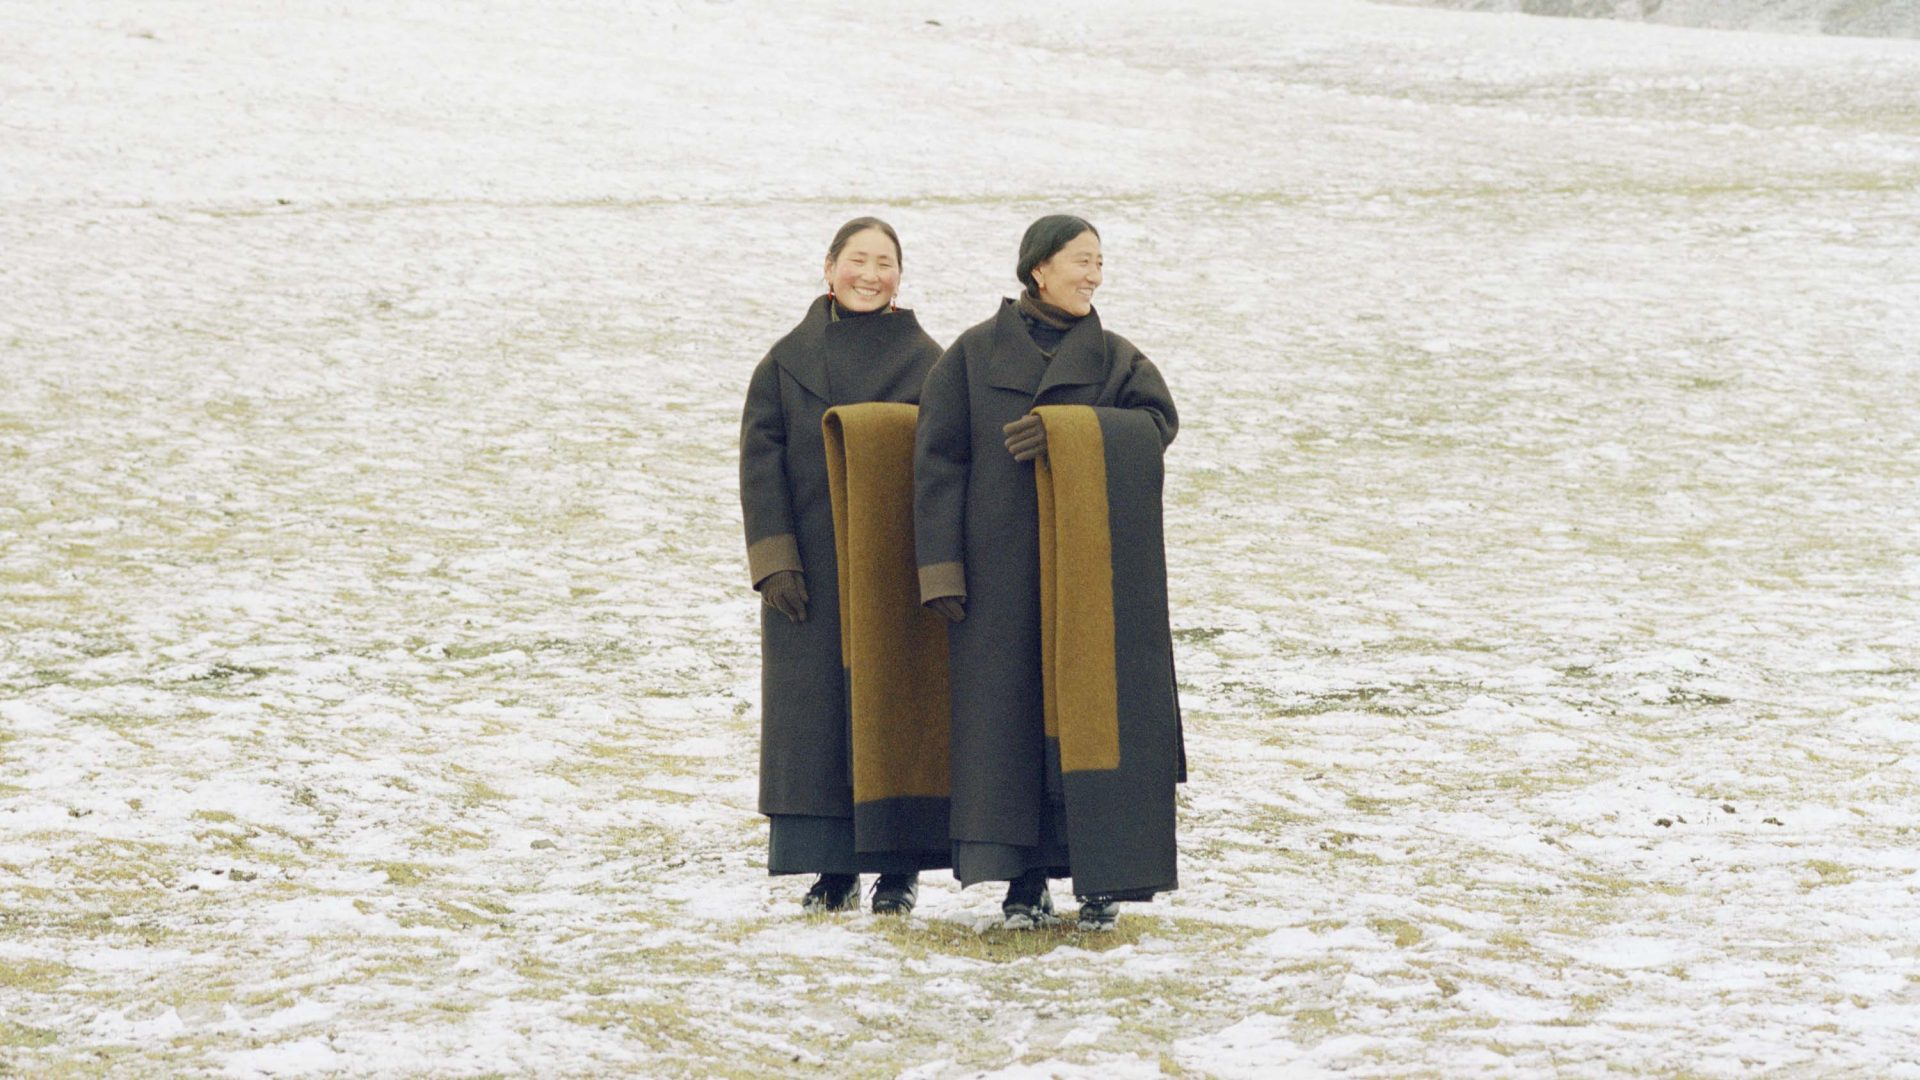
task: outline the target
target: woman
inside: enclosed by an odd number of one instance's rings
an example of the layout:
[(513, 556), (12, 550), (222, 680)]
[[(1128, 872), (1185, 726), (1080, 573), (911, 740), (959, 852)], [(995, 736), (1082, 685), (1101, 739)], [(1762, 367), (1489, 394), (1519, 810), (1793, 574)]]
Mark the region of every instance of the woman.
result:
[[(1046, 449), (1046, 429), (1031, 410), (1045, 405), (1082, 405), (1138, 411), (1153, 420), (1162, 450), (1174, 437), (1178, 417), (1160, 372), (1129, 341), (1103, 328), (1091, 300), (1104, 277), (1100, 238), (1093, 226), (1076, 216), (1052, 215), (1032, 223), (1021, 243), (1016, 273), (1025, 290), (987, 320), (963, 333), (935, 365), (922, 392), (915, 452), (915, 529), (922, 601), (949, 619), (952, 702), (951, 736), (953, 869), (963, 886), (988, 879), (1010, 882), (1002, 908), (1007, 928), (1024, 929), (1053, 921), (1047, 878), (1072, 876), (1057, 744), (1043, 728), (1035, 461)], [(1111, 929), (1117, 896), (1082, 896), (1079, 923), (1085, 929)], [(1166, 707), (1154, 720), (1178, 727), (1177, 706), (1172, 706), (1170, 645)]]
[(918, 870), (948, 865), (948, 851), (855, 852), (847, 709), (840, 635), (836, 557), (822, 426), (823, 415), (832, 406), (873, 401), (913, 403), (940, 348), (920, 327), (912, 313), (894, 307), (903, 262), (896, 230), (877, 218), (861, 216), (840, 227), (828, 249), (823, 270), (827, 288), (796, 327), (773, 346), (752, 375), (743, 416), (741, 444), (741, 493), (751, 579), (762, 598), (763, 681), (760, 811), (770, 817), (769, 873), (819, 875), (801, 903), (806, 911), (837, 911), (858, 907), (861, 872), (881, 874), (872, 899), (875, 913), (907, 913), (916, 902)]

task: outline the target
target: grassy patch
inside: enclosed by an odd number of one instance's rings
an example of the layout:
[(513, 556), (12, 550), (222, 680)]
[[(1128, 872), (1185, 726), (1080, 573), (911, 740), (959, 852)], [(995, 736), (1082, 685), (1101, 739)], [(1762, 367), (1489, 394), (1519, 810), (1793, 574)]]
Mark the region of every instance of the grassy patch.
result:
[(406, 904), (390, 914), (395, 924), (405, 929), (428, 928), (447, 930), (467, 930), (475, 928), (497, 928), (503, 926), (505, 921), (502, 915), (474, 903), (440, 899), (433, 899), (422, 907), (416, 902)]
[(1450, 1015), (1426, 1025), (1419, 1031), (1419, 1038), (1424, 1042), (1433, 1042), (1459, 1031), (1485, 1031), (1499, 1027), (1502, 1022), (1498, 1017), (1481, 1014), (1472, 1015)]
[(647, 862), (658, 862), (670, 855), (684, 855), (681, 849), (682, 837), (675, 833), (657, 826), (642, 824), (635, 824), (601, 829), (594, 832), (593, 845), (596, 850), (616, 852), (623, 858)]
[(934, 955), (952, 956), (998, 964), (1041, 956), (1068, 945), (1098, 953), (1126, 944), (1136, 944), (1152, 927), (1148, 920), (1121, 918), (1114, 931), (1096, 934), (1079, 932), (1076, 921), (1069, 917), (1056, 926), (1028, 931), (1007, 931), (998, 927), (979, 932), (968, 925), (948, 920), (915, 921), (895, 919), (875, 920), (876, 934), (918, 960)]
[(45, 993), (57, 989), (73, 976), (73, 968), (61, 962), (28, 959), (12, 961), (0, 966), (0, 987), (37, 993)]
[(411, 886), (423, 883), (431, 876), (431, 872), (417, 864), (391, 862), (375, 864), (373, 869), (384, 872), (388, 884), (398, 886)]
[(1827, 860), (1812, 860), (1807, 865), (1818, 875), (1819, 881), (1808, 884), (1808, 888), (1849, 884), (1853, 879), (1853, 873), (1850, 867)]
[(1392, 939), (1398, 948), (1408, 948), (1420, 944), (1424, 939), (1424, 933), (1418, 926), (1407, 920), (1388, 918), (1373, 918), (1368, 920), (1368, 924), (1375, 932)]
[(459, 785), (460, 790), (455, 799), (466, 806), (470, 807), (492, 802), (506, 801), (509, 797), (487, 783), (472, 770), (456, 764), (448, 766), (449, 779)]
[(1685, 889), (1678, 885), (1612, 874), (1576, 870), (1571, 875), (1575, 880), (1574, 888), (1588, 897), (1621, 898), (1651, 891), (1665, 895), (1676, 896), (1684, 894)]
[(51, 857), (47, 863), (68, 887), (77, 891), (91, 885), (109, 889), (149, 888), (168, 879), (176, 850), (163, 844), (114, 838), (90, 840)]
[(0, 1046), (23, 1048), (42, 1048), (54, 1045), (57, 1041), (57, 1033), (53, 1030), (29, 1026), (6, 1020), (0, 1020)]
[(1183, 942), (1205, 941), (1220, 948), (1234, 948), (1259, 935), (1255, 931), (1186, 919), (1170, 919), (1128, 914), (1124, 908), (1113, 932), (1081, 932), (1073, 915), (1068, 913), (1057, 926), (1026, 931), (1007, 931), (996, 926), (980, 931), (965, 923), (946, 919), (906, 920), (889, 918), (872, 920), (873, 932), (911, 958), (922, 959), (938, 955), (1002, 964), (1045, 955), (1067, 946), (1092, 953), (1106, 952), (1125, 945), (1133, 945), (1150, 936), (1172, 937)]
[(1333, 1033), (1339, 1027), (1339, 1017), (1335, 1010), (1330, 1008), (1304, 1008), (1295, 1011), (1291, 1016), (1292, 1024), (1296, 1037), (1306, 1042), (1315, 1042)]
[[(284, 866), (293, 861), (292, 852), (265, 850), (280, 846), (275, 841), (284, 841), (286, 846), (303, 853), (312, 850), (313, 841), (308, 837), (291, 832), (282, 827), (241, 822), (232, 814), (224, 811), (205, 810), (193, 812), (192, 819), (206, 823), (194, 831), (194, 839), (224, 853), (267, 861)], [(263, 836), (271, 837), (262, 848), (254, 844)]]
[[(763, 1044), (744, 1044), (741, 1039), (713, 1031), (709, 1023), (688, 1012), (683, 1003), (670, 1000), (627, 1000), (597, 999), (579, 1011), (565, 1016), (569, 1022), (604, 1029), (617, 1029), (666, 1062), (681, 1066), (663, 1068), (663, 1073), (759, 1079), (764, 1076), (789, 1074), (801, 1056)], [(830, 1045), (819, 1047), (829, 1054), (836, 1048)], [(817, 1034), (812, 1041), (821, 1041)]]
[(467, 829), (426, 821), (418, 827), (413, 844), (423, 850), (438, 854), (445, 854), (457, 851), (483, 850), (492, 846), (492, 840), (484, 834)]

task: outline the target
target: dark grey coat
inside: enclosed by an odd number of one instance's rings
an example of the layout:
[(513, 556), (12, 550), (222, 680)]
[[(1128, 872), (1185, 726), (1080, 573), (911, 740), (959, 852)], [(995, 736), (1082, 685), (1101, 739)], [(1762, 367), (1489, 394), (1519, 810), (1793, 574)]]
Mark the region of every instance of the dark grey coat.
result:
[(1029, 846), (1037, 844), (1048, 757), (1043, 718), (1039, 631), (1037, 504), (1033, 462), (1015, 462), (1005, 447), (1003, 427), (1038, 405), (1071, 404), (1140, 409), (1152, 418), (1166, 446), (1175, 436), (1178, 418), (1168, 388), (1154, 365), (1127, 340), (1102, 328), (1096, 312), (1079, 320), (1060, 343), (1050, 363), (1033, 341), (1012, 300), (1005, 300), (996, 316), (964, 332), (935, 364), (922, 392), (915, 455), (916, 551), (924, 600), (953, 595), (966, 596), (966, 619), (950, 627), (952, 839)]
[(833, 320), (827, 296), (815, 301), (803, 320), (771, 349), (752, 375), (742, 421), (740, 487), (751, 578), (756, 588), (776, 570), (802, 571), (809, 596), (807, 622), (793, 623), (771, 607), (762, 606), (762, 733), (759, 807), (762, 813), (852, 817), (847, 705), (840, 637), (836, 556), (821, 421), (830, 407), (867, 401), (916, 402), (925, 376), (941, 351), (909, 311)]

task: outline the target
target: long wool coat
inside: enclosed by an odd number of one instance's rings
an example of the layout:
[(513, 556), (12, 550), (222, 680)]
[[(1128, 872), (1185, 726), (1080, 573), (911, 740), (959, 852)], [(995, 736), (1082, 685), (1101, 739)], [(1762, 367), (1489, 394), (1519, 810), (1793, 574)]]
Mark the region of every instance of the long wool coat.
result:
[(852, 817), (847, 705), (840, 635), (837, 568), (822, 419), (830, 406), (870, 401), (916, 403), (924, 379), (941, 350), (908, 310), (834, 320), (830, 300), (824, 295), (814, 303), (801, 322), (771, 349), (752, 375), (742, 421), (740, 487), (751, 578), (757, 589), (776, 570), (802, 571), (809, 596), (807, 621), (795, 624), (770, 607), (762, 606), (762, 733), (759, 807), (762, 813)]
[(1029, 846), (1037, 844), (1048, 765), (1059, 753), (1044, 734), (1040, 636), (1038, 526), (1034, 463), (1015, 461), (1005, 447), (1003, 427), (1040, 405), (1084, 405), (1139, 409), (1155, 421), (1163, 447), (1174, 439), (1178, 417), (1167, 386), (1154, 365), (1123, 337), (1103, 330), (1096, 312), (1079, 320), (1059, 344), (1050, 363), (1033, 341), (1013, 301), (1007, 299), (994, 317), (964, 332), (935, 364), (922, 391), (915, 454), (915, 534), (923, 601), (950, 595), (966, 596), (966, 619), (950, 626), (952, 839)]

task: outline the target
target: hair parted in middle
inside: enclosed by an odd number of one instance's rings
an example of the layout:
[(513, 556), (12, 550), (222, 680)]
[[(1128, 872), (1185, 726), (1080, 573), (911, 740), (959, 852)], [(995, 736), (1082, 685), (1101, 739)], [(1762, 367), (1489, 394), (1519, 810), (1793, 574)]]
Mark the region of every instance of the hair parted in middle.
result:
[(897, 265), (904, 267), (904, 258), (899, 238), (893, 226), (878, 217), (870, 216), (861, 216), (850, 220), (841, 226), (832, 239), (827, 254), (827, 258), (829, 262), (837, 259), (848, 241), (855, 235), (870, 228), (879, 230), (889, 238), (895, 248)]

